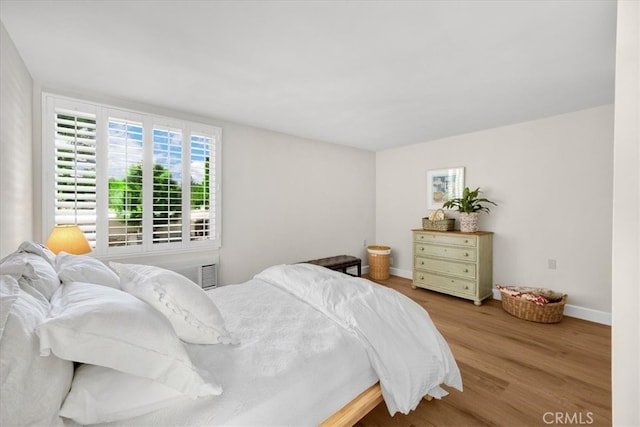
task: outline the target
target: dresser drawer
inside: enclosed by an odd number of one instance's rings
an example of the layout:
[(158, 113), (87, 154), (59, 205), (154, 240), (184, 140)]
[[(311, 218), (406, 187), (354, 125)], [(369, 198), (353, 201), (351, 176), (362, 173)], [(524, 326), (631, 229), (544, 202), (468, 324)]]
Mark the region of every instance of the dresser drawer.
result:
[(415, 271), (414, 276), (414, 283), (418, 286), (424, 285), (424, 287), (451, 292), (459, 294), (463, 294), (471, 296), (475, 295), (476, 291), (476, 283), (472, 281), (423, 272), (419, 271)]
[(475, 262), (477, 253), (476, 249), (472, 247), (464, 247), (442, 246), (417, 243), (415, 245), (415, 254), (418, 256), (427, 256), (444, 258), (460, 260), (464, 261)]
[(429, 271), (460, 276), (465, 278), (474, 279), (476, 278), (476, 264), (471, 264), (435, 259), (419, 257), (416, 257), (414, 267), (418, 270)]
[(433, 244), (448, 245), (455, 245), (473, 247), (477, 246), (477, 236), (465, 236), (455, 235), (440, 233), (415, 233), (415, 242), (419, 243), (421, 242)]

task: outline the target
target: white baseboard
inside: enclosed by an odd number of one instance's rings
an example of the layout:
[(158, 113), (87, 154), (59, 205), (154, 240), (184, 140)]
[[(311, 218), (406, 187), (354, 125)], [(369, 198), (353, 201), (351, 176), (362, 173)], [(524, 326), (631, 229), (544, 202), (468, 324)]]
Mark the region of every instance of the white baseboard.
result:
[(583, 307), (566, 304), (565, 307), (564, 314), (568, 316), (590, 321), (610, 326), (612, 325), (612, 313), (596, 310), (591, 309)]
[[(610, 313), (574, 305), (566, 304), (564, 310), (564, 315), (606, 325), (612, 325), (612, 314)], [(412, 279), (413, 275), (411, 270), (406, 270), (390, 267), (390, 274), (407, 279)], [(497, 300), (501, 300), (501, 293), (495, 289), (493, 291), (493, 298)], [(369, 267), (363, 267), (363, 272), (368, 272)]]
[(404, 270), (392, 267), (391, 266), (390, 271), (392, 275), (408, 279), (413, 279), (413, 275), (411, 270)]

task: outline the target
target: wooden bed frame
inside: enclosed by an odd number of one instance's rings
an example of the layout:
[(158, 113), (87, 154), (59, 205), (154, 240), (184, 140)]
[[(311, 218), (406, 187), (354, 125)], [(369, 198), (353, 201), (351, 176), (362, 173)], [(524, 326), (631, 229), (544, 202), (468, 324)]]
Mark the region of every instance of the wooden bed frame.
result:
[[(321, 423), (319, 427), (350, 427), (354, 425), (378, 405), (383, 401), (380, 384), (376, 383), (364, 391), (338, 411)], [(424, 399), (428, 401), (432, 400), (432, 396), (425, 394)]]
[(338, 411), (321, 423), (319, 427), (351, 427), (361, 419), (380, 403), (383, 401), (382, 392), (378, 382), (364, 391)]

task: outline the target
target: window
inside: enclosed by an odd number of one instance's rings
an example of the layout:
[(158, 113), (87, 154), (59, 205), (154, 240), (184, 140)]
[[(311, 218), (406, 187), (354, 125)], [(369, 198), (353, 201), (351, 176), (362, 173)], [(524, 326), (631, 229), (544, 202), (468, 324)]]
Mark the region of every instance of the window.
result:
[(221, 128), (137, 112), (44, 94), (43, 140), (45, 172), (43, 185), (44, 229), (49, 230), (57, 224), (79, 224), (97, 255), (164, 250), (172, 251), (202, 247), (219, 247), (220, 199), (219, 184)]

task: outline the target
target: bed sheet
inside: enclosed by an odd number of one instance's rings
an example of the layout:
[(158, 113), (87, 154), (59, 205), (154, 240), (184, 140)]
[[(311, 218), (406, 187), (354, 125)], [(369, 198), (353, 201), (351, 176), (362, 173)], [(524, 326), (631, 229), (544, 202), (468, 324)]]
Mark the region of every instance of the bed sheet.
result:
[(262, 280), (253, 279), (243, 284), (226, 286), (207, 292), (224, 316), (228, 330), (240, 340), (239, 345), (185, 345), (193, 362), (201, 371), (204, 378), (211, 378), (223, 386), (223, 395), (177, 403), (150, 414), (119, 422), (104, 424), (111, 426), (269, 426), (294, 426), (317, 425), (378, 380), (364, 348), (356, 337), (315, 309), (287, 293)]

